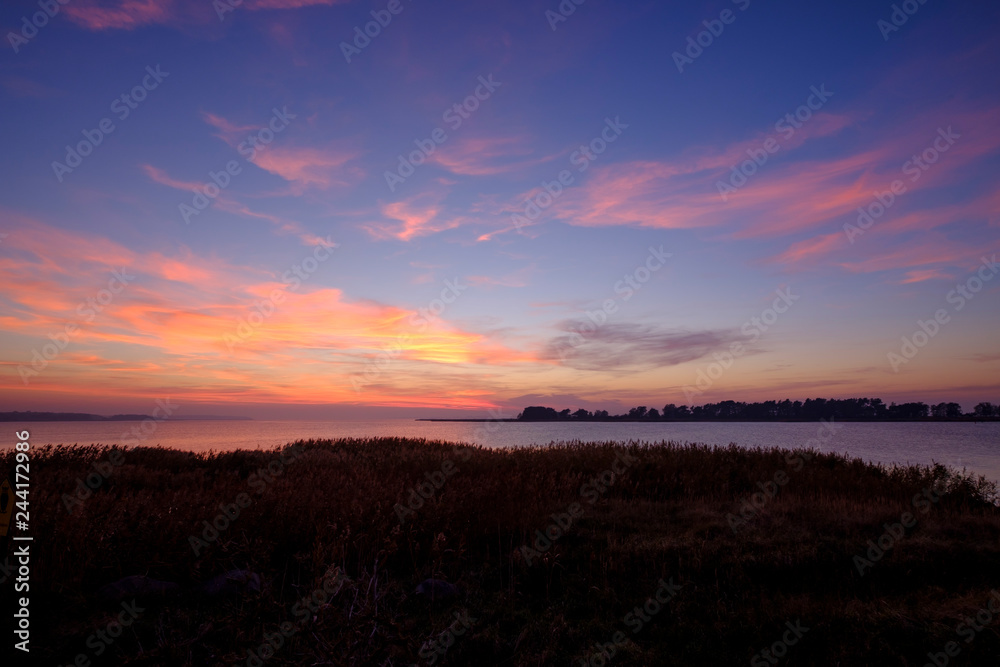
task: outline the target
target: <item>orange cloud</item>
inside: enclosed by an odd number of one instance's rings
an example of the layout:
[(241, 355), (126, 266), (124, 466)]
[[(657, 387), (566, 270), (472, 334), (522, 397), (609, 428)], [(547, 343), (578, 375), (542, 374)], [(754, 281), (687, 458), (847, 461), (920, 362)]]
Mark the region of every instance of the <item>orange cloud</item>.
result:
[[(422, 387), (411, 379), (427, 372), (414, 370), (427, 363), (459, 368), (481, 365), (530, 363), (534, 357), (415, 310), (347, 298), (341, 289), (324, 285), (318, 275), (296, 284), (278, 272), (234, 265), (183, 250), (169, 254), (132, 251), (112, 241), (21, 219), (17, 232), (4, 240), (5, 253), (0, 256), (0, 280), (20, 286), (0, 313), (0, 324), (7, 333), (28, 337), (23, 350), (9, 348), (0, 362), (0, 371), (13, 385), (21, 386), (18, 367), (31, 364), (31, 351), (48, 342), (47, 334), (64, 331), (68, 322), (78, 325), (69, 345), (24, 390), (83, 392), (99, 375), (101, 386), (142, 393), (171, 387), (186, 394), (212, 400), (247, 398), (292, 402), (357, 401), (348, 377), (364, 368), (367, 361), (388, 349), (397, 368), (381, 377), (383, 394), (426, 395)], [(92, 317), (83, 316), (77, 306), (95, 298), (116, 269), (130, 277), (124, 287)], [(454, 385), (440, 395), (470, 406), (484, 399), (462, 394), (468, 390)], [(337, 262), (335, 249), (328, 261)]]

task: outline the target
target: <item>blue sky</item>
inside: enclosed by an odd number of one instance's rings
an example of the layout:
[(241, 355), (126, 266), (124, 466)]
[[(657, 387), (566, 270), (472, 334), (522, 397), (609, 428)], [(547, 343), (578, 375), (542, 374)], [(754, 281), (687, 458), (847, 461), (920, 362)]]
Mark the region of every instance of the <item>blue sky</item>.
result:
[[(5, 147), (0, 157), (0, 266), (6, 286), (0, 304), (4, 403), (15, 409), (138, 411), (164, 395), (187, 401), (193, 411), (276, 417), (437, 414), (544, 403), (558, 408), (868, 395), (894, 400), (998, 401), (998, 284), (990, 259), (1000, 246), (997, 6), (927, 2), (892, 30), (893, 3), (696, 2), (683, 7), (589, 0), (555, 24), (558, 2), (398, 4), (388, 24), (347, 62), (342, 45), (390, 4), (317, 0), (247, 0), (223, 14), (203, 0), (69, 0), (34, 33), (22, 25), (40, 10), (35, 2), (13, 2), (0, 11), (5, 50), (0, 62)], [(389, 189), (385, 175), (441, 127), (447, 137), (405, 181)], [(797, 299), (751, 342), (743, 327), (790, 289)], [(614, 288), (660, 248), (670, 255), (630, 297)], [(565, 171), (569, 184), (531, 220), (511, 220)], [(869, 210), (896, 180), (900, 193), (870, 227), (857, 234), (858, 206)], [(101, 141), (70, 171), (58, 166), (88, 135)], [(925, 341), (918, 332), (943, 308), (948, 318)], [(960, 311), (949, 293), (982, 284)], [(690, 39), (709, 45), (677, 71)], [(90, 320), (79, 306), (99, 296), (109, 302)], [(584, 325), (608, 300), (616, 307), (598, 327)], [(746, 183), (722, 199), (719, 182), (743, 182), (732, 169), (744, 169)], [(454, 129), (444, 113), (464, 102), (466, 118)], [(253, 135), (263, 144), (251, 159), (238, 148)], [(934, 164), (906, 172), (906, 164), (926, 151)], [(121, 95), (142, 97), (123, 119)], [(109, 290), (113, 270), (135, 276)], [(209, 187), (203, 210), (183, 215)], [(212, 173), (226, 185), (213, 192)], [(734, 342), (745, 348), (729, 362)]]

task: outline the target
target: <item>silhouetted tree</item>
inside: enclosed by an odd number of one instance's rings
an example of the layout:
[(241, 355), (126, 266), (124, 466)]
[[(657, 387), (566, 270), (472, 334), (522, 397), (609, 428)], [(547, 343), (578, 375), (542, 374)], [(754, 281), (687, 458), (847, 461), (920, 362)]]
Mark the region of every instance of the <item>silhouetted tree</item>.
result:
[(992, 417), (996, 412), (996, 408), (989, 402), (981, 402), (974, 407), (974, 415), (977, 417)]
[(639, 406), (629, 410), (628, 417), (632, 419), (643, 419), (647, 412), (647, 406)]
[(932, 407), (922, 402), (885, 405), (881, 399), (868, 397), (839, 399), (809, 398), (805, 402), (785, 400), (748, 403), (729, 400), (692, 407), (665, 404), (662, 411), (641, 406), (632, 408), (625, 414), (611, 415), (604, 409), (593, 413), (581, 408), (571, 413), (568, 408), (558, 412), (552, 408), (539, 406), (526, 407), (517, 419), (528, 421), (572, 420), (577, 421), (599, 420), (604, 421), (713, 420), (754, 421), (793, 420), (916, 420), (928, 418), (983, 418), (1000, 416), (1000, 407), (988, 402), (980, 403), (969, 415), (963, 415), (959, 404), (952, 402), (936, 404)]
[(532, 406), (526, 408), (518, 415), (517, 419), (527, 421), (547, 421), (556, 420), (558, 415), (553, 408), (540, 406)]

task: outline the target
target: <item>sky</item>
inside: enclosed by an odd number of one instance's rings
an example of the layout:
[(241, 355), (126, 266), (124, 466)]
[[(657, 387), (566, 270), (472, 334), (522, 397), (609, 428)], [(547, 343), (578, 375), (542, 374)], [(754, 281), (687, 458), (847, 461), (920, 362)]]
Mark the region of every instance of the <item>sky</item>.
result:
[(731, 400), (874, 396), (890, 401), (1000, 402), (1000, 268), (994, 261), (1000, 246), (1000, 5), (986, 2), (769, 2), (746, 0), (683, 3), (531, 0), (501, 3), (326, 0), (16, 0), (0, 8), (0, 133), (0, 409), (148, 413), (167, 396), (186, 413), (297, 419), (514, 415), (526, 405), (615, 410)]

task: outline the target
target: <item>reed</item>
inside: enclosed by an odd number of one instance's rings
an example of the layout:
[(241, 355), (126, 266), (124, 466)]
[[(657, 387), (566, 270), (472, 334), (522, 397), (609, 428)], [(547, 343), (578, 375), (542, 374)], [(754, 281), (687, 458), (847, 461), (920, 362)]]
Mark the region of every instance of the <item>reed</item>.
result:
[[(305, 441), (274, 450), (193, 453), (157, 448), (116, 449), (111, 446), (47, 446), (32, 451), (33, 646), (48, 664), (70, 665), (81, 652), (95, 665), (247, 665), (248, 655), (287, 621), (296, 628), (265, 665), (395, 665), (434, 664), (514, 665), (599, 664), (594, 644), (608, 644), (619, 630), (627, 637), (608, 665), (747, 665), (781, 637), (787, 622), (799, 621), (810, 630), (778, 662), (790, 665), (922, 665), (950, 641), (960, 641), (963, 664), (984, 664), (1000, 653), (999, 621), (967, 643), (955, 634), (961, 619), (984, 607), (997, 583), (1000, 554), (1000, 511), (992, 482), (940, 466), (883, 466), (838, 455), (702, 445), (576, 442), (505, 451), (410, 438)], [(97, 658), (87, 638), (114, 618), (116, 607), (100, 601), (96, 589), (128, 575), (145, 575), (191, 588), (227, 570), (246, 568), (262, 575), (266, 590), (217, 601), (185, 596), (139, 601), (145, 609), (132, 626)], [(861, 576), (853, 560), (908, 510), (917, 523)], [(681, 587), (635, 634), (627, 616), (670, 580)], [(97, 464), (120, 456), (120, 462), (89, 496), (67, 510), (66, 498)], [(548, 549), (523, 550), (575, 502), (582, 511)], [(731, 518), (781, 470), (788, 480), (734, 531)], [(415, 594), (416, 585), (429, 577), (460, 584), (462, 595), (442, 603)], [(341, 584), (316, 611), (299, 616), (296, 605), (333, 573)], [(242, 493), (252, 501), (209, 541), (203, 529)], [(456, 611), (474, 619), (442, 654), (428, 646), (455, 622)], [(580, 490), (624, 454), (633, 461), (599, 492)], [(434, 492), (401, 521), (399, 508), (422, 481)], [(924, 514), (913, 496), (935, 487), (940, 493)], [(13, 455), (5, 452), (1, 469), (13, 469)], [(195, 550), (192, 535), (207, 543)], [(10, 597), (10, 580), (0, 587)]]

